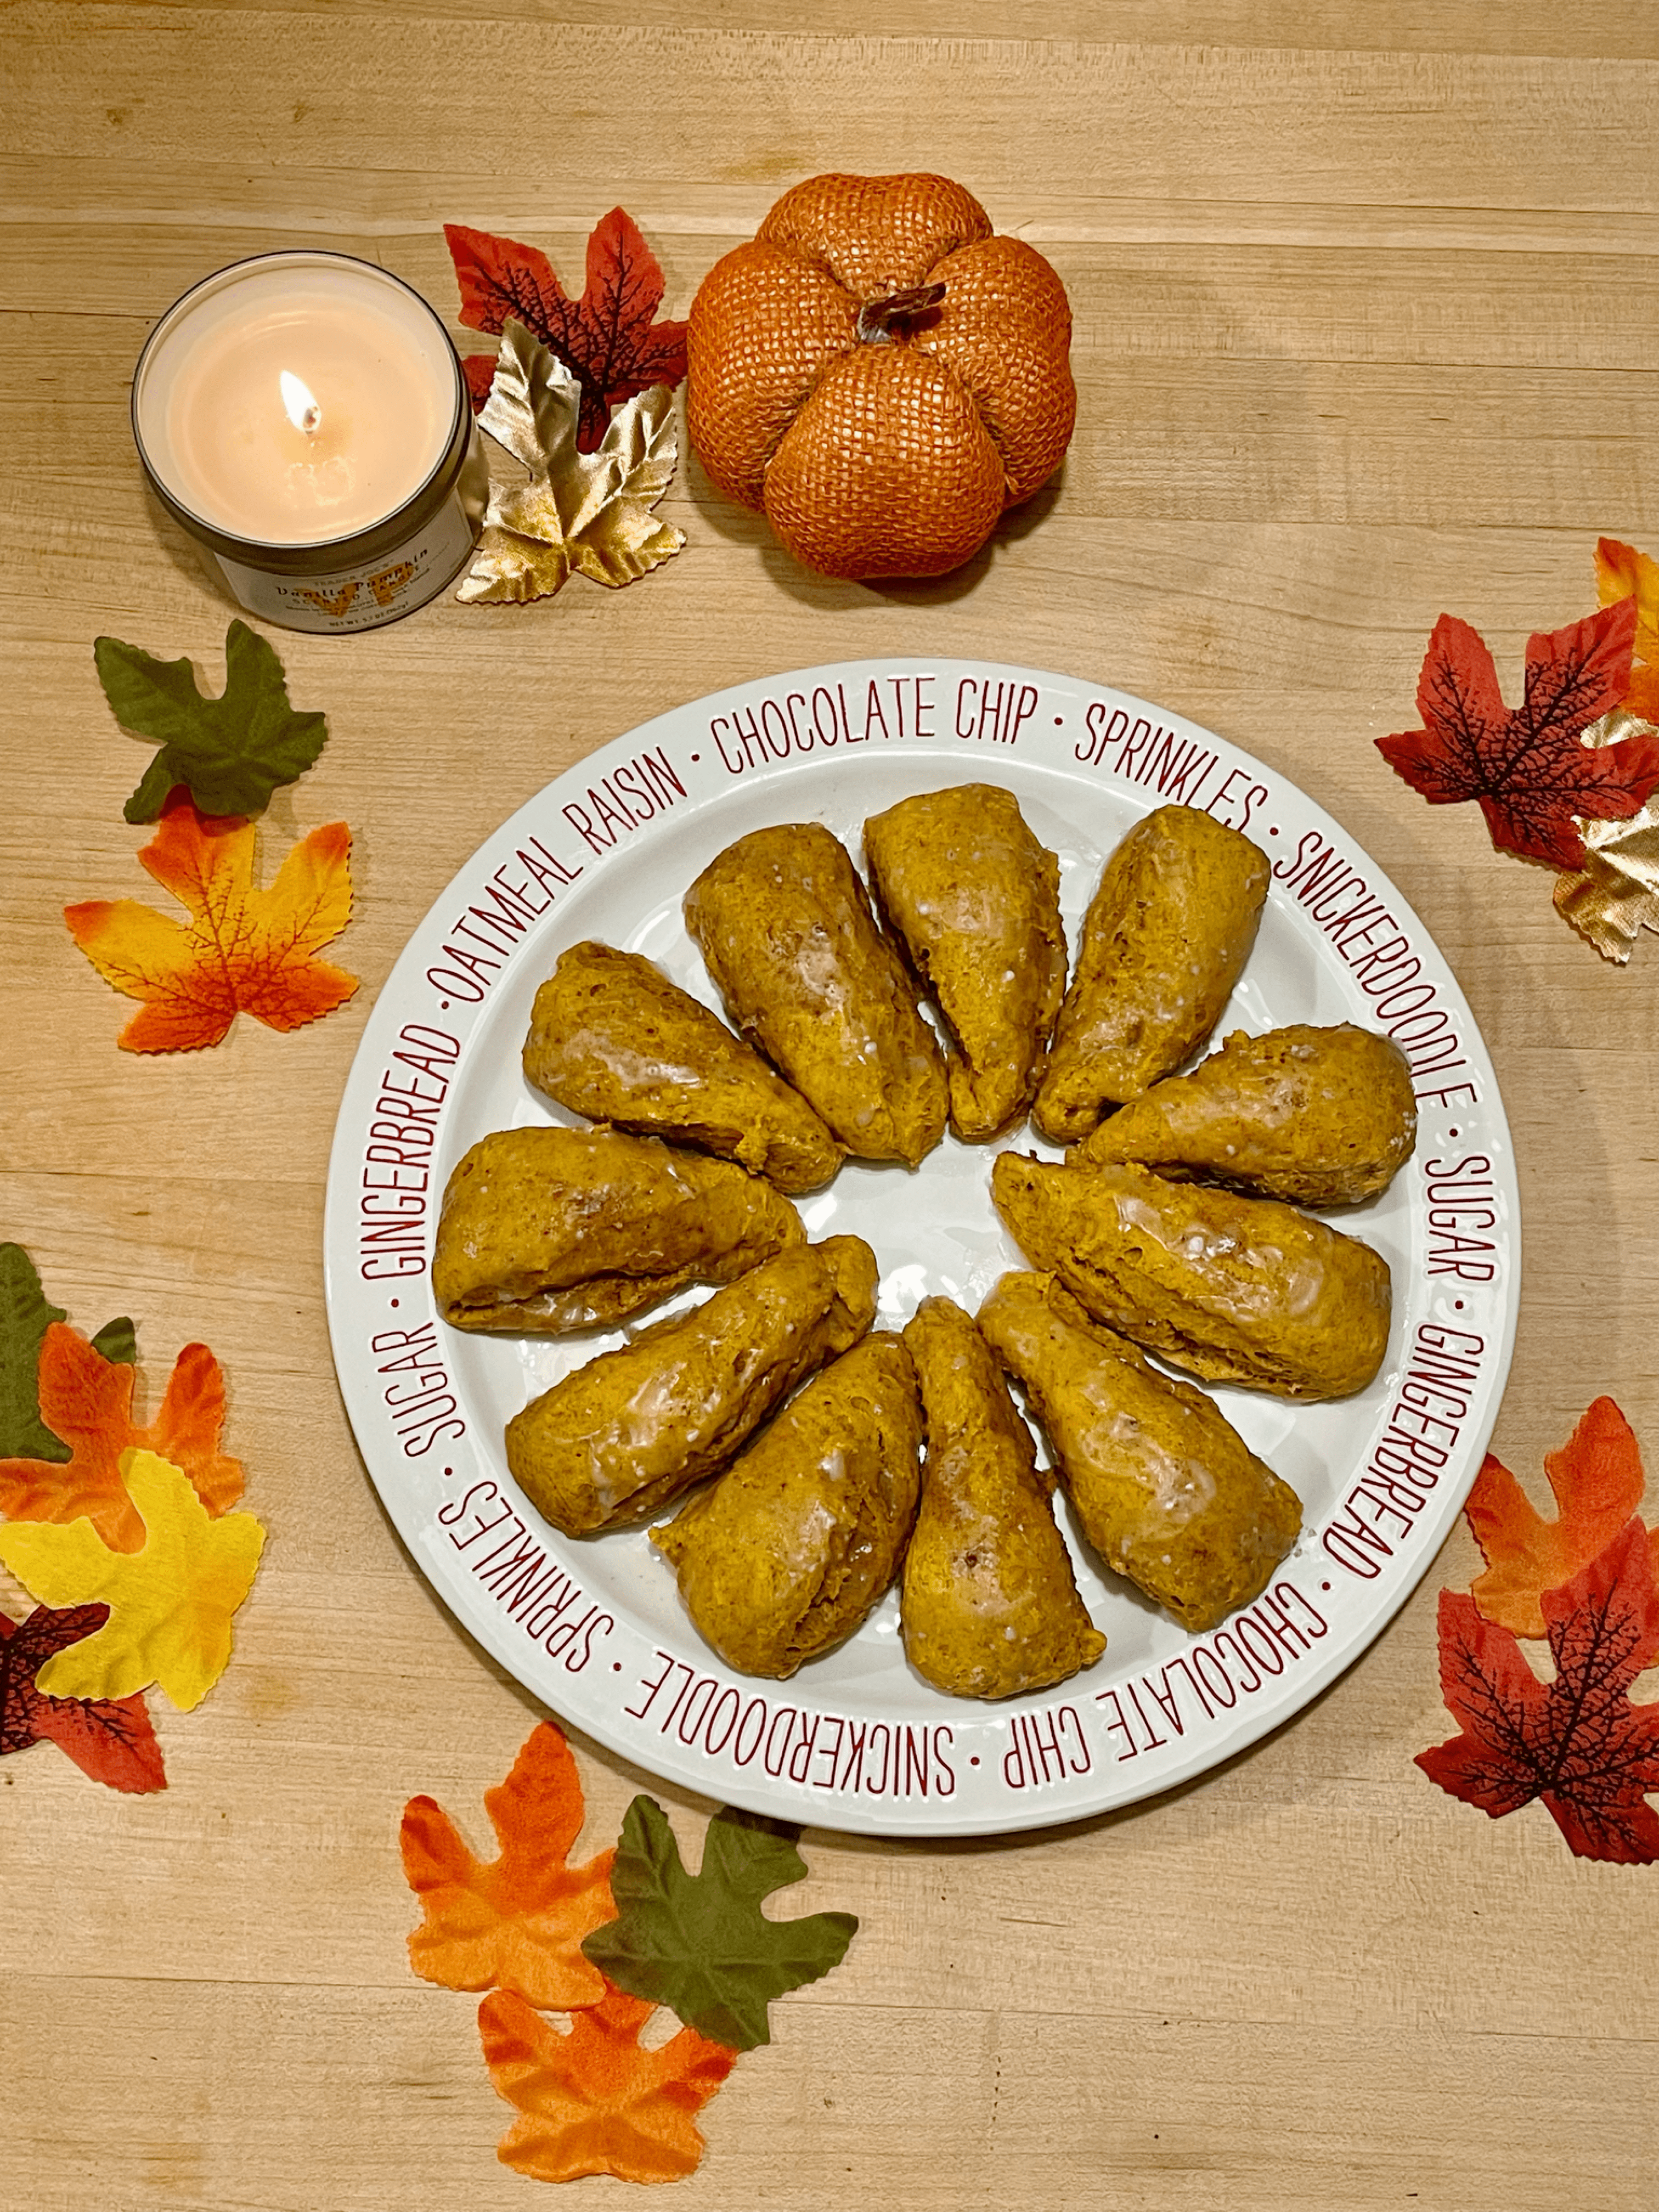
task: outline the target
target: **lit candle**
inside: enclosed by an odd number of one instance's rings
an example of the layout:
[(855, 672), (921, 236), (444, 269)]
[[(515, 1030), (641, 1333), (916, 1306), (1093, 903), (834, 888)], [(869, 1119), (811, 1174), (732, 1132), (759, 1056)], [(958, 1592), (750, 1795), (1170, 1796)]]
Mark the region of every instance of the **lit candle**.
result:
[(445, 588), (471, 554), (488, 483), (459, 364), (441, 320), (417, 293), (375, 265), (325, 252), (268, 254), (217, 273), (177, 302), (152, 332), (135, 371), (132, 418), (141, 459), (163, 506), (208, 550), (242, 606), (280, 624), (325, 632), (374, 627), (412, 611)]

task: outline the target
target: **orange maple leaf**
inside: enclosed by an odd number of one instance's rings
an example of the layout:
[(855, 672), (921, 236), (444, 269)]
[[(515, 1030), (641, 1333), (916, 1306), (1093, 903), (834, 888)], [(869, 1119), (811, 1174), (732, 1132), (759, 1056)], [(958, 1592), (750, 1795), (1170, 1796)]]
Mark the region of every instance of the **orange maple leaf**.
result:
[(1597, 543), (1596, 561), (1599, 599), (1603, 606), (1632, 596), (1637, 600), (1637, 626), (1633, 648), (1638, 665), (1632, 668), (1630, 685), (1623, 704), (1646, 720), (1659, 723), (1659, 562), (1620, 541), (1603, 537)]
[(181, 787), (168, 799), (154, 840), (137, 856), (149, 873), (191, 911), (187, 927), (134, 900), (88, 902), (64, 908), (70, 934), (99, 972), (118, 991), (144, 1004), (118, 1039), (121, 1048), (138, 1053), (191, 1049), (219, 1042), (240, 1011), (280, 1031), (298, 1028), (331, 1011), (356, 992), (358, 980), (315, 956), (344, 928), (351, 912), (350, 832), (343, 822), (316, 829), (289, 850), (272, 885), (261, 891), (252, 884), (257, 830), (242, 817), (204, 817)]
[(605, 1850), (576, 1869), (565, 1863), (584, 1820), (584, 1799), (574, 1759), (559, 1729), (543, 1722), (526, 1741), (506, 1782), (485, 1793), (483, 1803), (501, 1849), (496, 1860), (483, 1864), (475, 1857), (441, 1807), (429, 1796), (416, 1796), (404, 1808), (399, 1838), (406, 1880), (422, 1902), (423, 1924), (408, 1938), (410, 1963), (417, 1976), (459, 1990), (503, 1988), (545, 2009), (594, 2005), (609, 1984), (579, 1948), (584, 1936), (617, 1916), (609, 1883), (615, 1849)]
[[(1481, 1616), (1521, 1637), (1542, 1638), (1547, 1633), (1541, 1595), (1569, 1582), (1597, 1559), (1619, 1534), (1641, 1502), (1646, 1482), (1636, 1437), (1615, 1402), (1601, 1395), (1584, 1413), (1565, 1447), (1545, 1456), (1544, 1468), (1559, 1510), (1557, 1520), (1547, 1521), (1538, 1513), (1511, 1473), (1491, 1453), (1486, 1454), (1464, 1510), (1487, 1565), (1470, 1591)], [(1659, 1568), (1659, 1530), (1650, 1532), (1656, 1566)]]
[(714, 2094), (736, 2063), (737, 2053), (685, 2027), (656, 2051), (641, 2050), (637, 2033), (656, 2008), (607, 1984), (599, 2003), (573, 2014), (570, 2033), (562, 2035), (515, 1995), (494, 1991), (479, 2007), (479, 2027), (484, 2055), (496, 2093), (517, 2108), (520, 2115), (497, 2148), (500, 2161), (532, 2178), (557, 2182), (601, 2173), (638, 2184), (674, 2180), (694, 2171), (706, 2146), (692, 2116)]
[(218, 1449), (225, 1412), (224, 1377), (214, 1354), (200, 1342), (185, 1346), (177, 1357), (161, 1407), (147, 1427), (133, 1420), (134, 1366), (106, 1359), (82, 1334), (64, 1322), (53, 1322), (43, 1338), (37, 1373), (40, 1418), (73, 1455), (64, 1464), (25, 1458), (0, 1459), (0, 1512), (14, 1520), (60, 1523), (87, 1517), (103, 1542), (115, 1552), (135, 1553), (145, 1545), (145, 1528), (120, 1474), (120, 1455), (134, 1448), (151, 1451), (183, 1470), (210, 1515), (220, 1516), (241, 1496), (246, 1483), (241, 1462)]

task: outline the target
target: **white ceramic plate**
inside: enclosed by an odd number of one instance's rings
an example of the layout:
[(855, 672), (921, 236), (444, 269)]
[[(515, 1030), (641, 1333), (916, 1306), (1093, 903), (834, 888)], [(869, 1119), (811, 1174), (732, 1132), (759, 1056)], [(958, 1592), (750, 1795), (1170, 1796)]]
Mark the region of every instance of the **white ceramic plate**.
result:
[[(1294, 1714), (1366, 1649), (1425, 1571), (1463, 1500), (1495, 1418), (1511, 1351), (1519, 1285), (1518, 1203), (1509, 1133), (1487, 1054), (1452, 975), (1419, 920), (1364, 854), (1299, 790), (1210, 732), (1146, 702), (1063, 677), (999, 664), (919, 659), (844, 663), (757, 681), (680, 708), (603, 748), (520, 810), (465, 866), (413, 935), (375, 1006), (343, 1095), (331, 1163), (325, 1237), (328, 1307), (340, 1385), (370, 1474), (416, 1563), (469, 1631), (552, 1709), (647, 1770), (714, 1798), (830, 1828), (917, 1836), (1002, 1832), (1066, 1820), (1146, 1797), (1213, 1767)], [(568, 1118), (525, 1084), (519, 1059), (535, 990), (567, 945), (590, 936), (647, 954), (697, 996), (718, 1003), (679, 916), (683, 890), (720, 848), (759, 825), (807, 818), (826, 823), (860, 859), (862, 821), (907, 794), (974, 779), (1005, 784), (1060, 862), (1062, 904), (1071, 944), (1106, 854), (1143, 813), (1176, 799), (1250, 834), (1274, 864), (1259, 943), (1218, 1030), (1350, 1020), (1392, 1033), (1413, 1059), (1421, 1120), (1417, 1154), (1385, 1195), (1342, 1220), (1388, 1257), (1396, 1291), (1389, 1356), (1372, 1387), (1346, 1402), (1302, 1407), (1231, 1389), (1213, 1393), (1231, 1420), (1304, 1499), (1304, 1535), (1263, 1596), (1218, 1630), (1194, 1638), (1105, 1571), (1067, 1523), (1084, 1599), (1109, 1641), (1103, 1660), (1057, 1689), (994, 1705), (944, 1698), (907, 1666), (891, 1592), (854, 1638), (782, 1684), (734, 1675), (702, 1642), (682, 1611), (671, 1571), (640, 1531), (576, 1542), (549, 1530), (507, 1475), (501, 1432), (520, 1405), (621, 1334), (551, 1341), (458, 1334), (436, 1318), (427, 1271), (443, 1183), (464, 1151), (489, 1130)], [(994, 1216), (988, 1184), (994, 1149), (946, 1141), (917, 1170), (851, 1165), (799, 1207), (810, 1234), (861, 1233), (882, 1261), (879, 1326), (900, 1326), (924, 1295), (944, 1291), (972, 1310), (1003, 1268), (1024, 1264)], [(1012, 1141), (1053, 1157), (1023, 1130)]]

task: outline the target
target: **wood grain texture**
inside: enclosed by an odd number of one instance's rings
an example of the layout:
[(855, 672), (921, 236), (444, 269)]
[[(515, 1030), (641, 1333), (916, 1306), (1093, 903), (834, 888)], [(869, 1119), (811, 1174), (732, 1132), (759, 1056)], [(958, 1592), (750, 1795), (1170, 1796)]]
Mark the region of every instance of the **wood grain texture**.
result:
[[(263, 7), (1, 5), (0, 701), (3, 1219), (80, 1325), (137, 1315), (150, 1405), (180, 1344), (205, 1337), (229, 1374), (230, 1433), (272, 1539), (223, 1684), (195, 1715), (158, 1714), (173, 1788), (142, 1802), (94, 1789), (49, 1747), (0, 1764), (0, 2212), (447, 2212), (533, 2201), (492, 2154), (507, 2118), (477, 2061), (473, 2003), (410, 1977), (395, 1828), (405, 1797), (429, 1790), (471, 1826), (539, 1710), (448, 1618), (401, 1553), (357, 1460), (331, 1370), (319, 1264), (322, 1176), (338, 1092), (375, 992), (429, 901), (507, 812), (593, 747), (678, 702), (771, 669), (921, 648), (1051, 665), (1151, 696), (1212, 725), (1302, 784), (1387, 868), (1451, 959), (1492, 1047), (1517, 1141), (1528, 1256), (1518, 1346), (1495, 1445), (1528, 1485), (1592, 1396), (1614, 1394), (1659, 1463), (1659, 940), (1615, 971), (1558, 921), (1544, 876), (1493, 854), (1472, 811), (1429, 810), (1381, 765), (1370, 740), (1407, 724), (1426, 632), (1445, 608), (1481, 628), (1512, 687), (1528, 635), (1588, 610), (1598, 532), (1659, 549), (1654, 424), (1659, 262), (1650, 136), (1659, 18), (1611, 1), (1057, 0), (1037, 18), (985, 0), (824, 0), (806, 29), (762, 0), (293, 0)], [(1080, 429), (1062, 474), (961, 576), (875, 591), (809, 578), (687, 462), (662, 508), (690, 540), (671, 570), (615, 596), (581, 584), (534, 610), (434, 607), (351, 642), (281, 635), (293, 698), (329, 713), (329, 749), (265, 817), (269, 851), (325, 819), (352, 823), (360, 904), (339, 952), (364, 989), (327, 1022), (284, 1038), (244, 1020), (220, 1050), (152, 1061), (116, 1053), (124, 1011), (68, 941), (63, 902), (140, 890), (121, 805), (148, 757), (106, 715), (90, 653), (104, 631), (191, 658), (216, 684), (230, 605), (142, 491), (126, 426), (130, 366), (150, 321), (191, 281), (238, 255), (323, 240), (385, 262), (453, 314), (444, 218), (526, 237), (574, 276), (588, 225), (621, 202), (648, 232), (682, 314), (702, 274), (795, 178), (828, 167), (955, 173), (1060, 268), (1076, 308)], [(1659, 2192), (1659, 1881), (1571, 1859), (1540, 1808), (1493, 1825), (1429, 1786), (1411, 1754), (1449, 1732), (1435, 1678), (1434, 1591), (1476, 1564), (1464, 1531), (1366, 1658), (1294, 1723), (1205, 1780), (1133, 1810), (1039, 1835), (928, 1848), (814, 1834), (791, 1911), (850, 1906), (865, 1929), (836, 1975), (793, 1998), (703, 2118), (711, 2154), (674, 2201), (720, 2212), (836, 2212), (879, 2203), (996, 2212), (1649, 2212)], [(649, 1785), (693, 1841), (709, 1808), (578, 1738), (593, 1846)], [(559, 2201), (617, 2203), (597, 2181)]]

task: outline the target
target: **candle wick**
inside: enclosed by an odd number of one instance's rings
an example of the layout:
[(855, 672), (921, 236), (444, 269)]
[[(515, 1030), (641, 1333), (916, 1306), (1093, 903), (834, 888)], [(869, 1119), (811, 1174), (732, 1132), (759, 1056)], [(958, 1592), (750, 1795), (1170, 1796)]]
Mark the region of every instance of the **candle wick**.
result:
[(307, 436), (313, 436), (321, 425), (321, 408), (306, 383), (288, 370), (280, 372), (279, 383), (284, 410), (293, 425)]

